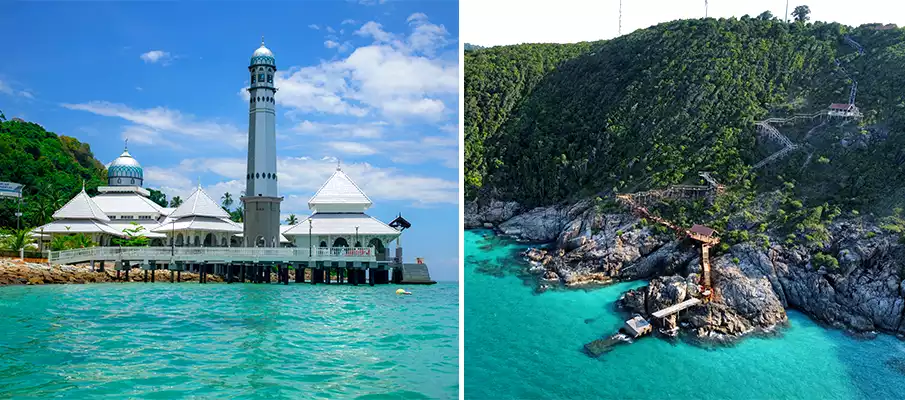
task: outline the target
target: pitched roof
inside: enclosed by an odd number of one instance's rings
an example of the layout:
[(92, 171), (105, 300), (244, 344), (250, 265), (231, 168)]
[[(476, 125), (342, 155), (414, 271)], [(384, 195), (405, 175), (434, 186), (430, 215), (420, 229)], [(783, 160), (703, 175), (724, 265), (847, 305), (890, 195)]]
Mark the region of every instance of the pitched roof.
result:
[(53, 214), (53, 219), (91, 219), (103, 221), (111, 221), (100, 207), (88, 196), (83, 187), (81, 192), (74, 197), (61, 208)]
[(161, 206), (147, 198), (136, 193), (103, 193), (94, 197), (93, 200), (105, 213), (112, 214), (135, 213), (150, 213), (163, 214)]
[(179, 218), (191, 216), (202, 216), (220, 218), (229, 218), (229, 214), (203, 191), (200, 185), (197, 190), (168, 216), (172, 218)]
[(64, 233), (68, 234), (87, 233), (104, 233), (121, 237), (126, 236), (123, 232), (109, 226), (104, 222), (95, 220), (79, 219), (60, 219), (33, 229), (33, 232), (48, 234), (53, 233)]
[(711, 228), (702, 225), (696, 224), (695, 223), (690, 230), (693, 234), (694, 233), (708, 237), (714, 234), (715, 230)]
[(360, 204), (369, 206), (373, 203), (354, 182), (338, 167), (335, 173), (330, 177), (308, 202), (309, 206), (320, 204)]
[(172, 231), (194, 230), (205, 231), (214, 231), (238, 233), (243, 231), (243, 227), (226, 218), (222, 218), (202, 216), (191, 216), (179, 219), (174, 222), (162, 223), (155, 228), (151, 229), (151, 232), (165, 234)]
[(311, 216), (303, 220), (282, 233), (287, 236), (302, 235), (308, 235), (309, 231), (309, 226), (308, 219), (312, 221), (310, 228), (313, 235), (339, 234), (355, 234), (358, 227), (357, 233), (361, 235), (400, 235), (399, 231), (376, 219), (363, 213), (316, 213)]
[(853, 105), (852, 104), (842, 103), (834, 103), (830, 105), (831, 110), (832, 109), (836, 109), (847, 110), (853, 107)]

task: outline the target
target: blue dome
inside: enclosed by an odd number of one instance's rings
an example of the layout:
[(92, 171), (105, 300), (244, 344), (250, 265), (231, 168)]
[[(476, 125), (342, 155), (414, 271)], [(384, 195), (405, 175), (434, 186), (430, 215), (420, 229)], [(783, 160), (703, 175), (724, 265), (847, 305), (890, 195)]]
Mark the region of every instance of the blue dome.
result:
[(264, 45), (262, 37), (262, 42), (260, 47), (254, 52), (250, 62), (250, 66), (263, 65), (267, 65), (275, 67), (275, 59), (273, 53)]
[(137, 186), (141, 187), (143, 184), (143, 169), (139, 163), (125, 150), (121, 155), (112, 162), (108, 167), (108, 185), (113, 186)]

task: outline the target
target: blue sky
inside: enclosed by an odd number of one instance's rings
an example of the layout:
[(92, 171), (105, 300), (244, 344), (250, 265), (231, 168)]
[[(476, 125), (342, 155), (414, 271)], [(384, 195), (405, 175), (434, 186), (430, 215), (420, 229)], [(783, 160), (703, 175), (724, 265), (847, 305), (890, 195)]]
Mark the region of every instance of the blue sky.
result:
[(401, 212), (414, 226), (403, 235), (406, 258), (425, 257), (436, 280), (456, 280), (458, 261), (458, 4), (454, 1), (366, 1), (133, 3), (129, 2), (6, 2), (0, 20), (5, 32), (15, 32), (4, 48), (4, 62), (0, 64), (0, 108), (8, 118), (17, 117), (43, 125), (47, 129), (89, 143), (96, 157), (106, 164), (120, 154), (128, 137), (130, 153), (145, 167), (145, 186), (185, 198), (199, 181), (212, 197), (243, 190), (246, 159), (248, 62), (263, 37), (276, 59), (278, 165), (283, 214), (307, 215), (307, 200), (331, 174), (340, 158), (343, 168), (376, 203), (368, 213), (387, 222)]

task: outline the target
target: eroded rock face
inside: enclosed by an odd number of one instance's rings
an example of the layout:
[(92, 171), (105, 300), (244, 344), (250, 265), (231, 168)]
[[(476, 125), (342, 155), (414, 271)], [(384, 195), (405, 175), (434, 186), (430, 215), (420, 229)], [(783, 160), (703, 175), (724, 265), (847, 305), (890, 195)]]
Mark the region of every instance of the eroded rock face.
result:
[[(681, 319), (697, 337), (705, 337), (741, 335), (760, 329), (766, 330), (786, 322), (785, 308), (794, 307), (825, 323), (856, 332), (883, 331), (905, 335), (905, 245), (899, 243), (897, 235), (886, 233), (877, 224), (859, 218), (837, 221), (829, 226), (830, 238), (825, 248), (806, 248), (801, 244), (779, 245), (785, 239), (768, 235), (770, 247), (748, 242), (735, 245), (724, 255), (712, 258), (713, 284), (718, 295), (713, 302), (692, 309)], [(546, 287), (557, 285), (574, 288), (611, 283), (615, 280), (653, 279), (653, 293), (626, 293), (626, 310), (639, 313), (648, 312), (648, 296), (663, 304), (678, 298), (679, 292), (670, 292), (668, 288), (680, 278), (685, 281), (685, 296), (697, 296), (700, 267), (700, 249), (688, 240), (678, 240), (670, 233), (659, 233), (652, 226), (642, 226), (638, 218), (628, 213), (600, 213), (586, 201), (572, 205), (537, 208), (520, 215), (516, 203), (492, 202), (482, 208), (475, 203), (466, 204), (466, 226), (478, 227), (485, 222), (496, 224), (503, 232), (533, 241), (551, 241), (554, 247), (525, 254), (533, 261), (529, 271)], [(838, 268), (816, 265), (814, 257), (818, 252), (834, 256), (838, 261)], [(643, 297), (644, 308), (632, 302)], [(656, 281), (671, 283), (658, 289)]]
[(464, 218), (465, 229), (483, 228), (485, 223), (496, 224), (506, 221), (512, 218), (520, 211), (521, 207), (518, 202), (505, 202), (493, 200), (495, 201), (490, 201), (485, 204), (480, 204), (476, 201), (467, 202), (465, 205)]

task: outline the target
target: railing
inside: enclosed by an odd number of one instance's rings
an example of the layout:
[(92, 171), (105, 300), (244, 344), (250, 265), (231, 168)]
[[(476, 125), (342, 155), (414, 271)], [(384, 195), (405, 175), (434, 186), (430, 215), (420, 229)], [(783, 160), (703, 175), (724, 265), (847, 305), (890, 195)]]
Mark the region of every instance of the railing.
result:
[(238, 247), (234, 248), (214, 247), (202, 248), (186, 247), (94, 247), (88, 248), (49, 252), (49, 261), (53, 263), (74, 263), (95, 260), (115, 261), (119, 260), (142, 261), (146, 260), (165, 261), (173, 260), (194, 262), (209, 261), (248, 261), (252, 262), (263, 261), (279, 261), (283, 262), (300, 261), (376, 261), (376, 250), (372, 247), (344, 247), (278, 248), (254, 248)]

